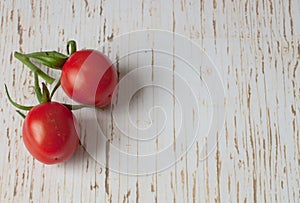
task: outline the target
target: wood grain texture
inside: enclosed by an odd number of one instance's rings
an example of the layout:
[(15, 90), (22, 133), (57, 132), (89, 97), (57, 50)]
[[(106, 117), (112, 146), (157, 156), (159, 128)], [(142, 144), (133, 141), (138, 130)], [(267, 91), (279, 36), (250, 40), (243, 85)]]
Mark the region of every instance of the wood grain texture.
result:
[[(300, 53), (300, 24), (298, 23), (300, 6), (300, 0), (242, 0), (238, 1), (204, 0), (195, 1), (155, 0), (71, 1), (37, 1), (5, 0), (0, 2), (0, 62), (0, 81), (7, 84), (13, 97), (20, 103), (29, 104), (35, 103), (32, 74), (12, 56), (13, 51), (30, 52), (44, 49), (64, 51), (66, 42), (75, 38), (80, 48), (95, 48), (121, 34), (140, 29), (162, 29), (182, 34), (195, 42), (204, 49), (214, 61), (219, 69), (226, 91), (224, 128), (216, 149), (206, 160), (199, 160), (199, 144), (195, 143), (189, 153), (171, 168), (163, 172), (148, 176), (126, 176), (115, 173), (95, 162), (81, 146), (73, 158), (66, 163), (52, 166), (42, 165), (31, 157), (24, 147), (21, 133), (22, 121), (5, 97), (4, 88), (0, 88), (1, 141), (0, 168), (0, 202), (230, 202), (300, 202), (300, 132), (300, 71), (299, 67)], [(66, 99), (60, 90), (56, 98)], [(59, 72), (49, 71), (53, 76), (58, 77)], [(115, 160), (107, 159), (107, 165)]]

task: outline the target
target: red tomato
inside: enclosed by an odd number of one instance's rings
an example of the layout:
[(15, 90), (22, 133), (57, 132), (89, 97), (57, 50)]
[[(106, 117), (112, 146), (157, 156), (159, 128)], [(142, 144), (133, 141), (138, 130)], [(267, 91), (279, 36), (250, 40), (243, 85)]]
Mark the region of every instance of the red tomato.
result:
[(71, 98), (76, 101), (83, 104), (90, 105), (94, 105), (100, 107), (106, 106), (111, 103), (113, 93), (117, 85), (118, 79), (117, 73), (112, 63), (106, 56), (99, 52), (94, 50), (82, 50), (74, 53), (68, 59), (63, 66), (62, 70), (61, 79), (61, 85), (66, 94)]
[(77, 148), (79, 142), (79, 138), (77, 132), (77, 123), (76, 119), (73, 114), (68, 108), (61, 104), (54, 102), (47, 102), (36, 106), (31, 109), (25, 119), (23, 127), (23, 138), (25, 145), (29, 151), (35, 158), (41, 162), (48, 164), (53, 164), (65, 161), (73, 155)]

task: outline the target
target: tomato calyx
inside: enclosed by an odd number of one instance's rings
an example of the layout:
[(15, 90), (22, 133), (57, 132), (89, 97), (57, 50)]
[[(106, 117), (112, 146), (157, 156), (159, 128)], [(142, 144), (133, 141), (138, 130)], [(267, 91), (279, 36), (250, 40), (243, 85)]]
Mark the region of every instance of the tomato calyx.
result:
[[(47, 102), (51, 102), (50, 94), (48, 89), (45, 83), (42, 83), (42, 92), (39, 84), (38, 75), (36, 71), (34, 74), (34, 89), (38, 100), (40, 104), (43, 103)], [(6, 84), (4, 84), (5, 88), (6, 95), (9, 101), (13, 106), (17, 108), (16, 112), (24, 118), (26, 117), (24, 114), (19, 111), (20, 110), (29, 111), (35, 106), (26, 106), (19, 104), (12, 99), (8, 91)]]
[(22, 54), (18, 52), (14, 52), (14, 57), (16, 58), (29, 68), (33, 72), (38, 74), (38, 76), (42, 77), (47, 83), (52, 84), (55, 80), (54, 78), (48, 75), (35, 65), (32, 61), (34, 61), (46, 66), (52, 69), (56, 69), (61, 70), (64, 64), (73, 53), (76, 52), (76, 43), (74, 40), (70, 40), (67, 44), (67, 52), (69, 56), (65, 55), (56, 51), (49, 51), (35, 52), (27, 54)]
[(29, 68), (30, 68), (32, 72), (36, 73), (46, 81), (51, 84), (55, 81), (55, 79), (48, 75), (40, 69), (30, 61), (29, 57), (28, 57), (25, 55), (18, 52), (16, 52), (15, 51), (14, 56), (19, 60), (25, 65)]
[(30, 59), (34, 59), (35, 61), (40, 63), (48, 67), (55, 69), (60, 69), (68, 58), (69, 57), (65, 55), (55, 51), (50, 51), (52, 52), (36, 52), (27, 54), (23, 54)]
[[(42, 82), (42, 89), (40, 88), (38, 76), (39, 78), (39, 76), (37, 72), (34, 72), (34, 88), (38, 101), (40, 104), (53, 101), (52, 100), (52, 98), (57, 89), (60, 85), (60, 80), (59, 80), (51, 92), (51, 94), (49, 90), (44, 82)], [(5, 88), (6, 95), (9, 101), (13, 106), (17, 108), (16, 112), (23, 118), (27, 117), (26, 116), (26, 115), (21, 112), (20, 110), (29, 111), (35, 106), (25, 106), (18, 103), (12, 99), (8, 91), (6, 84), (4, 84)], [(75, 105), (63, 103), (60, 103), (69, 109), (70, 110), (78, 110), (84, 108), (92, 108), (101, 109), (99, 108), (94, 106), (88, 105)]]
[(36, 73), (34, 73), (34, 89), (37, 96), (37, 98), (39, 102), (39, 103), (50, 102), (51, 100), (50, 93), (45, 83), (43, 81), (42, 86), (42, 92), (40, 87), (39, 85), (38, 74)]

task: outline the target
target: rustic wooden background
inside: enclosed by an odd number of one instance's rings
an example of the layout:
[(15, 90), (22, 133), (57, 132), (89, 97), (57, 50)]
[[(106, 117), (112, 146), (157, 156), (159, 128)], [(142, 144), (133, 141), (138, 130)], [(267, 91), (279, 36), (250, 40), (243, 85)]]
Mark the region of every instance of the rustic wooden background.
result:
[(81, 146), (75, 156), (66, 163), (52, 166), (45, 166), (34, 160), (28, 153), (23, 145), (21, 133), (22, 120), (7, 101), (4, 92), (4, 88), (0, 88), (1, 141), (0, 146), (0, 202), (230, 202), (299, 202), (300, 196), (300, 129), (300, 69), (298, 64), (300, 59), (300, 0), (231, 0), (189, 0), (116, 0), (86, 1), (66, 0), (41, 1), (3, 0), (0, 3), (1, 22), (0, 33), (0, 81), (7, 84), (13, 97), (20, 103), (29, 104), (35, 103), (32, 78), (28, 70), (12, 57), (13, 51), (30, 52), (44, 49), (53, 50), (64, 50), (66, 42), (70, 39), (76, 39), (80, 48), (97, 48), (103, 43), (123, 33), (143, 29), (163, 29), (182, 34), (197, 43), (207, 51), (219, 68), (226, 92), (226, 111), (223, 135), (218, 142), (217, 149), (204, 161), (195, 160), (191, 162), (188, 154), (197, 154), (197, 146), (193, 146), (187, 155), (174, 166), (163, 172), (148, 176), (128, 176), (115, 173), (96, 163)]

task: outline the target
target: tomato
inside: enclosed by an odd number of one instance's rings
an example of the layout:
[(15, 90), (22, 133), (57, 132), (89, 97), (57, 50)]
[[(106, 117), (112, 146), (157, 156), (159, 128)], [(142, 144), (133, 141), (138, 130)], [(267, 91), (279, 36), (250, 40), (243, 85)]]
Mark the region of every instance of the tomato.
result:
[(46, 164), (53, 164), (62, 162), (67, 160), (73, 155), (77, 148), (79, 141), (78, 133), (77, 132), (78, 126), (76, 119), (73, 114), (68, 108), (61, 104), (56, 102), (45, 102), (34, 107), (30, 110), (24, 121), (23, 130), (23, 139), (26, 147), (31, 154), (38, 160)]
[(62, 68), (61, 81), (61, 85), (64, 91), (69, 97), (78, 102), (83, 104), (90, 105), (94, 105), (100, 107), (106, 106), (111, 103), (113, 93), (117, 85), (118, 79), (117, 73), (115, 68), (110, 60), (106, 56), (99, 52), (94, 50), (82, 50), (73, 53), (64, 64)]

